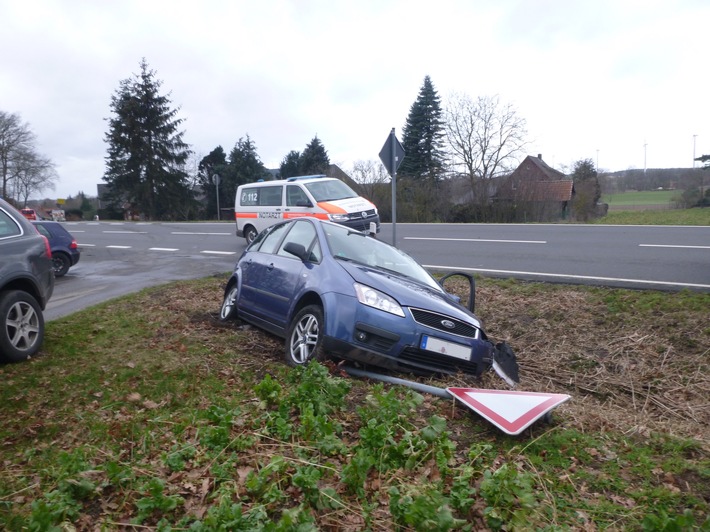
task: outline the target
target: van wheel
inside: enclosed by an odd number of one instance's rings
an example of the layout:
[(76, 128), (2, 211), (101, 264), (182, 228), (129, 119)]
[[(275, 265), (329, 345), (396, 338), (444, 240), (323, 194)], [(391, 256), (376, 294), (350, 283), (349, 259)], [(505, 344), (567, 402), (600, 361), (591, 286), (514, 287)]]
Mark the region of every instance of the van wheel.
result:
[(247, 226), (244, 231), (244, 233), (247, 244), (251, 244), (253, 242), (257, 235), (257, 233), (256, 229), (252, 226)]

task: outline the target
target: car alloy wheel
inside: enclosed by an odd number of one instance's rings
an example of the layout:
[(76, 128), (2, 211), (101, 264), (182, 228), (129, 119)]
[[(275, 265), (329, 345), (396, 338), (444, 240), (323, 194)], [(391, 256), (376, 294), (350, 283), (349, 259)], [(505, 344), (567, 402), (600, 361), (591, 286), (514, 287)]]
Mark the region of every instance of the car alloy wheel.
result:
[(323, 312), (320, 306), (311, 305), (304, 308), (296, 315), (289, 328), (286, 347), (286, 360), (289, 365), (295, 366), (305, 364), (313, 359), (318, 360), (322, 358), (321, 353), (321, 347), (323, 332)]
[(0, 319), (2, 319), (2, 329), (0, 333), (0, 353), (5, 360), (13, 362), (25, 360), (36, 353), (40, 348), (44, 334), (44, 321), (41, 309), (35, 299), (28, 293), (17, 290), (0, 292)]
[(226, 321), (235, 319), (237, 314), (237, 304), (236, 302), (238, 294), (238, 288), (236, 282), (225, 294), (220, 313), (220, 320)]

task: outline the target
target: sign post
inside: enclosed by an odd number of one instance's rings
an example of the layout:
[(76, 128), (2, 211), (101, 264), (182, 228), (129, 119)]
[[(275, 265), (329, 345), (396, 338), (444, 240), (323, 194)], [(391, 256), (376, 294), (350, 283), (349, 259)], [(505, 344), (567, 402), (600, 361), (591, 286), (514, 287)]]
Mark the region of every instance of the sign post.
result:
[(397, 170), (401, 163), (405, 155), (404, 149), (395, 135), (395, 128), (392, 128), (391, 132), (381, 150), (379, 156), (382, 162), (392, 179), (392, 217), (393, 239), (393, 245), (397, 247), (396, 230), (396, 176)]
[(215, 186), (216, 190), (216, 194), (217, 214), (217, 220), (220, 221), (220, 210), (219, 197), (219, 193), (220, 177), (217, 173), (213, 176), (214, 178)]

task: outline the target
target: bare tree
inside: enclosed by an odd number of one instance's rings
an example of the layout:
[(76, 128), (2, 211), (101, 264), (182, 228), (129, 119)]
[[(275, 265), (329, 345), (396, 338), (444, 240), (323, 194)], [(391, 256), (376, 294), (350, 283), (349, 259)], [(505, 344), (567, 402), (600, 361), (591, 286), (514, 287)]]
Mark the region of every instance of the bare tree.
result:
[(391, 209), (391, 179), (387, 171), (382, 163), (372, 160), (359, 160), (354, 163), (351, 173), (352, 178), (357, 182), (360, 189), (360, 193), (374, 203), (378, 207), (381, 218), (389, 218)]
[(58, 177), (54, 165), (50, 159), (40, 156), (31, 147), (15, 152), (13, 163), (14, 199), (18, 200), (22, 205), (26, 205), (29, 198), (32, 194), (41, 192), (47, 189), (54, 189), (54, 183)]
[(470, 182), (474, 201), (483, 206), (488, 202), (489, 180), (513, 169), (527, 142), (526, 138), (527, 132), (525, 119), (519, 116), (516, 109), (510, 104), (502, 104), (497, 96), (485, 96), (474, 99), (465, 94), (454, 94), (448, 98), (444, 114), (447, 139), (452, 161), (452, 167), (456, 174), (466, 176)]
[(16, 172), (14, 166), (17, 159), (22, 156), (22, 153), (33, 148), (35, 140), (35, 136), (29, 128), (29, 124), (22, 124), (19, 114), (12, 114), (0, 110), (0, 197), (8, 198), (8, 186)]

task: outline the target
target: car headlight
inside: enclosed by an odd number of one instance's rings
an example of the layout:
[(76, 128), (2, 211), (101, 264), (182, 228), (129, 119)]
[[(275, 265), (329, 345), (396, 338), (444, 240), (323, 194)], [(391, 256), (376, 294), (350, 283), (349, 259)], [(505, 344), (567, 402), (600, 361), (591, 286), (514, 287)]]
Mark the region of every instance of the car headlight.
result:
[(330, 214), (329, 216), (330, 220), (337, 223), (344, 222), (348, 221), (350, 218), (348, 214)]
[(404, 313), (400, 305), (391, 297), (383, 293), (368, 286), (357, 283), (354, 283), (354, 287), (357, 295), (358, 301), (363, 304), (404, 318)]

